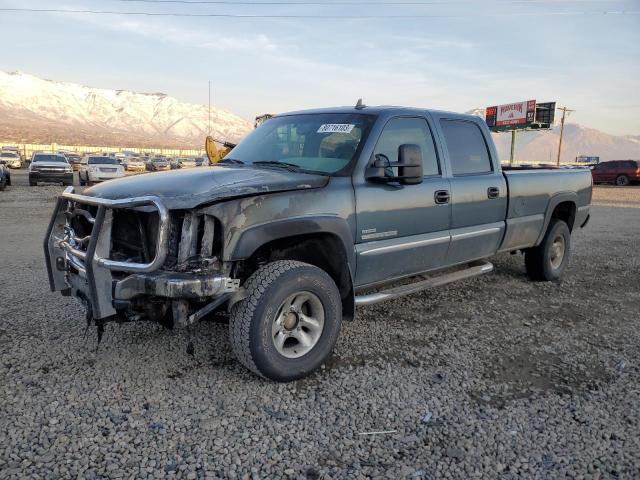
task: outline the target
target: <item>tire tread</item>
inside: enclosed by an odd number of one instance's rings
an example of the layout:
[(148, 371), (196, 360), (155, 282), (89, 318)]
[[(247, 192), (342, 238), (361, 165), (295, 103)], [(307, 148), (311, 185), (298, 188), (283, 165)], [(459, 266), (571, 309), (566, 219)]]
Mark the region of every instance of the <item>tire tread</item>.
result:
[(270, 285), (276, 281), (279, 276), (290, 270), (298, 268), (309, 267), (310, 265), (302, 262), (291, 260), (277, 260), (261, 267), (249, 277), (244, 286), (248, 295), (244, 300), (237, 303), (233, 306), (229, 324), (229, 333), (232, 350), (240, 362), (251, 371), (262, 378), (266, 378), (259, 370), (252, 356), (250, 346), (250, 330), (254, 313), (262, 297)]

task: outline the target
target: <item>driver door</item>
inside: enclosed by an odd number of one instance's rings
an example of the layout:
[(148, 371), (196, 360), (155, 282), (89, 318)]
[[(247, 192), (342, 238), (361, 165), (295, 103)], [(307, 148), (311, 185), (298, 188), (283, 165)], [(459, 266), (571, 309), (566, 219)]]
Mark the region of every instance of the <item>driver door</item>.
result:
[(423, 183), (412, 185), (363, 181), (355, 186), (357, 231), (356, 236), (357, 269), (356, 276), (356, 285), (362, 287), (438, 268), (444, 264), (450, 240), (449, 232), (451, 215), (450, 192), (449, 180), (444, 177), (432, 131), (427, 119), (423, 117), (396, 117), (389, 120), (378, 138), (373, 155), (382, 154), (392, 162), (397, 161), (399, 146), (405, 144), (416, 144), (421, 148), (424, 174)]

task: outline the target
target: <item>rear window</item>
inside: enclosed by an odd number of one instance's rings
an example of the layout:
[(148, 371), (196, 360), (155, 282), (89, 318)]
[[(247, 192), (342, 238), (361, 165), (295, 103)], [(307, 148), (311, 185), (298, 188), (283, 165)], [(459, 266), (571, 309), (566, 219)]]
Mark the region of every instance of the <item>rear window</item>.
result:
[(118, 162), (115, 158), (107, 157), (89, 157), (88, 160), (88, 164), (118, 164)]
[(36, 154), (33, 159), (33, 162), (58, 162), (67, 163), (67, 161), (65, 157), (60, 155), (50, 154)]
[(7, 158), (16, 158), (19, 156), (15, 153), (11, 152), (2, 152), (1, 154), (0, 152), (0, 157)]
[(444, 136), (445, 142), (448, 150), (453, 173), (455, 175), (483, 174), (492, 172), (492, 166), (487, 146), (481, 131), (475, 123), (462, 120), (441, 120), (440, 123)]

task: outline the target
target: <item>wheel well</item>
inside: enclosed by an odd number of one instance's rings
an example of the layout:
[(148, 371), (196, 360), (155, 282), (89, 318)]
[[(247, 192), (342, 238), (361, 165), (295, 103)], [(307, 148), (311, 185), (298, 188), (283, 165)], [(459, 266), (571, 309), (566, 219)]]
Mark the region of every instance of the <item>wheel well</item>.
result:
[(274, 240), (261, 246), (247, 259), (242, 262), (239, 274), (244, 280), (262, 265), (277, 260), (295, 260), (310, 264), (322, 269), (333, 279), (339, 290), (342, 299), (344, 320), (352, 319), (355, 313), (353, 285), (346, 252), (339, 237), (329, 233), (316, 233), (286, 237)]
[(566, 201), (558, 204), (552, 213), (551, 218), (556, 218), (564, 221), (568, 226), (570, 231), (572, 231), (575, 219), (576, 207), (575, 203), (570, 201)]

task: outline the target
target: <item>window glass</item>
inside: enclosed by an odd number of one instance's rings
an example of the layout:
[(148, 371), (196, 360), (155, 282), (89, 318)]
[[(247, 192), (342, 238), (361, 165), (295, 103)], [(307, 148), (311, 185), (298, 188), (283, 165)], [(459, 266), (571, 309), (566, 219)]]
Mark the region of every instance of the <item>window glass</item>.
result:
[[(377, 154), (383, 154), (392, 162), (398, 161), (398, 154), (400, 145), (407, 144), (414, 144), (419, 146), (421, 150), (423, 163), (423, 171), (425, 176), (440, 175), (440, 170), (432, 135), (426, 120), (419, 118), (394, 118), (387, 123), (377, 142), (374, 152), (374, 156)], [(398, 176), (397, 167), (393, 167), (393, 176)]]
[(36, 154), (33, 158), (32, 162), (36, 163), (37, 162), (62, 162), (67, 163), (67, 161), (65, 157), (61, 155), (51, 154)]
[(114, 158), (110, 157), (98, 156), (90, 156), (88, 160), (89, 165), (90, 164), (118, 164), (118, 161)]
[(332, 174), (339, 172), (350, 164), (355, 157), (359, 146), (364, 142), (375, 117), (362, 114), (320, 113), (308, 114), (290, 115), (268, 119), (252, 132), (225, 157), (228, 162), (239, 161), (245, 164), (270, 164), (270, 168), (279, 163), (293, 165), (304, 171)]
[(479, 127), (472, 122), (460, 120), (441, 120), (440, 123), (444, 135), (444, 139), (448, 149), (453, 175), (477, 174), (488, 173), (492, 172), (492, 167), (486, 143)]

